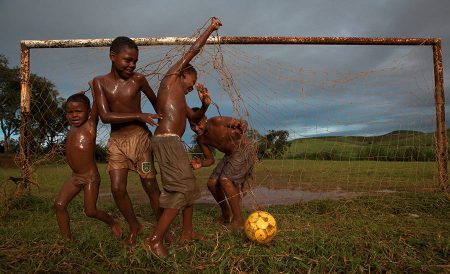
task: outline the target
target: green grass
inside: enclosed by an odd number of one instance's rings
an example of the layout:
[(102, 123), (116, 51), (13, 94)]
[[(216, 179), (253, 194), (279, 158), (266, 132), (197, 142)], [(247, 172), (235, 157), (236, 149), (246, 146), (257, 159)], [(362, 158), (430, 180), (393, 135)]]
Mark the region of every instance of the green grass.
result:
[[(333, 272), (431, 272), (450, 271), (450, 237), (448, 227), (450, 223), (450, 203), (437, 193), (422, 193), (409, 196), (391, 194), (387, 200), (372, 196), (340, 201), (318, 201), (288, 206), (277, 206), (266, 208), (278, 221), (279, 232), (274, 241), (266, 245), (257, 245), (247, 241), (240, 232), (232, 232), (212, 222), (211, 216), (217, 210), (211, 205), (198, 205), (195, 209), (194, 223), (198, 231), (208, 236), (207, 240), (169, 247), (170, 255), (164, 260), (142, 250), (143, 236), (139, 237), (137, 246), (128, 249), (111, 237), (109, 230), (103, 224), (83, 217), (81, 199), (76, 199), (71, 206), (72, 226), (76, 239), (74, 243), (64, 242), (59, 238), (50, 198), (35, 196), (24, 197), (15, 203), (8, 216), (1, 220), (0, 233), (0, 270), (5, 273), (20, 272), (138, 272), (183, 273), (191, 272), (222, 273), (248, 272), (252, 273)], [(154, 223), (148, 205), (138, 204), (135, 209), (145, 228), (145, 233), (149, 233)], [(118, 216), (117, 210), (108, 203), (100, 203), (100, 207), (108, 209)], [(178, 232), (181, 226), (176, 222), (171, 232)]]
[[(256, 167), (256, 179), (252, 185), (282, 188), (298, 188), (316, 191), (339, 189), (364, 193), (357, 198), (336, 200), (324, 200), (262, 208), (273, 214), (278, 223), (279, 231), (273, 242), (266, 245), (257, 245), (246, 240), (242, 233), (230, 231), (212, 220), (218, 213), (218, 206), (201, 204), (195, 206), (194, 223), (196, 230), (208, 237), (206, 241), (170, 246), (168, 258), (162, 259), (145, 252), (142, 247), (143, 238), (150, 233), (154, 223), (154, 217), (136, 175), (130, 172), (128, 189), (132, 198), (138, 218), (145, 226), (144, 234), (139, 236), (137, 246), (128, 248), (112, 237), (108, 228), (102, 223), (84, 216), (81, 196), (76, 197), (70, 206), (71, 226), (76, 242), (65, 242), (60, 238), (52, 205), (59, 187), (70, 174), (70, 170), (65, 166), (55, 165), (40, 167), (32, 177), (40, 184), (39, 190), (33, 187), (32, 195), (22, 197), (11, 204), (8, 213), (0, 219), (0, 273), (59, 272), (93, 272), (108, 273), (141, 272), (174, 273), (270, 273), (377, 272), (450, 272), (450, 202), (436, 189), (437, 183), (435, 162), (323, 161), (294, 160), (265, 160)], [(109, 211), (119, 220), (126, 232), (127, 227), (109, 195), (100, 196), (98, 207)], [(5, 181), (10, 176), (20, 176), (18, 168), (1, 168), (0, 178), (5, 190), (11, 189), (12, 184)], [(101, 193), (109, 193), (109, 181), (104, 164), (99, 164), (102, 178)], [(207, 178), (212, 168), (207, 168), (196, 173), (199, 184), (204, 190)], [(181, 229), (178, 218), (171, 228), (171, 233), (177, 235)], [(391, 193), (375, 191), (385, 189), (398, 191)], [(244, 217), (251, 211), (245, 210)]]
[[(260, 186), (283, 188), (294, 187), (306, 190), (323, 190), (338, 189), (350, 191), (374, 191), (384, 189), (402, 191), (422, 191), (437, 188), (437, 167), (435, 162), (398, 162), (376, 161), (324, 161), (288, 159), (282, 160), (271, 160), (265, 159), (256, 165), (254, 175), (255, 179), (253, 183), (253, 187)], [(55, 165), (46, 165), (38, 168), (31, 178), (39, 184), (39, 193), (56, 193), (63, 182), (70, 176), (71, 172), (67, 166)], [(213, 166), (196, 171), (197, 180), (201, 188), (206, 190), (206, 182), (214, 167)], [(131, 193), (136, 193), (141, 196), (141, 188), (138, 176), (134, 173), (129, 173), (128, 187)], [(102, 180), (100, 192), (109, 192), (109, 178), (106, 171), (106, 164), (98, 164)], [(20, 177), (20, 171), (16, 168), (5, 168), (0, 171), (0, 182), (4, 181), (10, 176)]]

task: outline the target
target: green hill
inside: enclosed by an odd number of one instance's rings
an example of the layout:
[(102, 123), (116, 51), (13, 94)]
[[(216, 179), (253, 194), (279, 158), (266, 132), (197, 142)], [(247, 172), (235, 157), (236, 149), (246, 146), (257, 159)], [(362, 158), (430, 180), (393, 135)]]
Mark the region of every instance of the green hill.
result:
[(435, 140), (434, 133), (426, 133), (417, 131), (401, 130), (397, 130), (389, 133), (377, 136), (329, 136), (305, 138), (295, 139), (290, 142), (290, 146), (284, 156), (285, 158), (304, 159), (331, 160), (376, 160), (399, 161), (434, 161), (434, 152)]

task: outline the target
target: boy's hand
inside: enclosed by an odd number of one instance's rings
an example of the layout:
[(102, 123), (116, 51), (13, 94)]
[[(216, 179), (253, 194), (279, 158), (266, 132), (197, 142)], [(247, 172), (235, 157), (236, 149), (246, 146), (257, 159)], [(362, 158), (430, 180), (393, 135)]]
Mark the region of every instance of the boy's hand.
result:
[(214, 17), (212, 17), (211, 20), (211, 25), (213, 29), (214, 30), (218, 30), (221, 25), (222, 27), (222, 24), (218, 18)]
[(200, 168), (202, 167), (201, 160), (199, 158), (195, 157), (191, 160), (190, 164), (191, 162), (191, 167), (195, 170)]
[(90, 80), (88, 83), (90, 88), (91, 94), (94, 95), (95, 94), (94, 91), (93, 84), (93, 80)]
[(157, 125), (158, 127), (158, 123), (153, 120), (156, 119), (162, 119), (162, 116), (158, 114), (142, 113), (139, 116), (139, 120), (141, 121), (149, 124), (156, 127)]
[(208, 89), (202, 84), (201, 83), (197, 83), (196, 87), (198, 94), (199, 98), (203, 105), (208, 106), (211, 104), (211, 100)]

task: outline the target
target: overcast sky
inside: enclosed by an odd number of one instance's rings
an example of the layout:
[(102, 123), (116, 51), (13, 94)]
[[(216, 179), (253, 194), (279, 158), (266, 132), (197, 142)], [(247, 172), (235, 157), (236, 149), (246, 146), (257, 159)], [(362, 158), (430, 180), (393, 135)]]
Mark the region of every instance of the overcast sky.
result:
[[(382, 134), (397, 129), (434, 130), (432, 51), (430, 47), (290, 46), (241, 46), (223, 50), (224, 61), (230, 70), (236, 88), (243, 95), (238, 108), (249, 111), (251, 123), (262, 132), (269, 129), (288, 129), (296, 137), (324, 134), (339, 135), (365, 135)], [(218, 17), (224, 25), (219, 31), (220, 36), (344, 36), (367, 37), (442, 37), (445, 88), (448, 92), (448, 63), (450, 59), (450, 0), (399, 0), (385, 1), (381, 0), (243, 1), (180, 1), (52, 0), (0, 0), (0, 24), (2, 28), (0, 52), (9, 59), (11, 66), (19, 65), (20, 40), (87, 38), (113, 38), (117, 36), (141, 37), (190, 36), (212, 16)], [(56, 50), (31, 50), (32, 71), (53, 81), (63, 97), (86, 86), (86, 81), (95, 75), (107, 73), (110, 65), (106, 51)], [(214, 80), (213, 73), (200, 74), (199, 80), (208, 83), (222, 115), (234, 115), (229, 96)], [(141, 65), (151, 61), (152, 52), (148, 49), (149, 58), (140, 58)], [(211, 106), (208, 116), (218, 115), (217, 109)], [(187, 102), (196, 105), (195, 95), (191, 94)], [(158, 82), (150, 82), (154, 90), (158, 89)], [(276, 63), (281, 68), (274, 72)]]

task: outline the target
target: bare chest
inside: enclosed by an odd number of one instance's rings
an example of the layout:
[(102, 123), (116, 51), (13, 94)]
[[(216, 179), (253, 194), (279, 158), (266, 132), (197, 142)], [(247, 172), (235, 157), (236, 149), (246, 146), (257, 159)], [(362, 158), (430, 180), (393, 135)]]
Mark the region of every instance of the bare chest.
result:
[(214, 147), (220, 151), (228, 154), (229, 153), (234, 150), (238, 142), (232, 139), (232, 138), (228, 132), (219, 128), (213, 127), (209, 128), (208, 128), (203, 137), (206, 144), (210, 145)]
[(66, 154), (70, 155), (71, 154), (76, 154), (80, 153), (93, 151), (95, 144), (95, 133), (87, 127), (79, 127), (81, 128), (71, 129), (67, 135), (66, 150)]
[(116, 85), (111, 85), (105, 89), (105, 96), (108, 102), (111, 111), (115, 111), (120, 112), (140, 109), (141, 93), (139, 88), (136, 84), (122, 85), (118, 84)]

